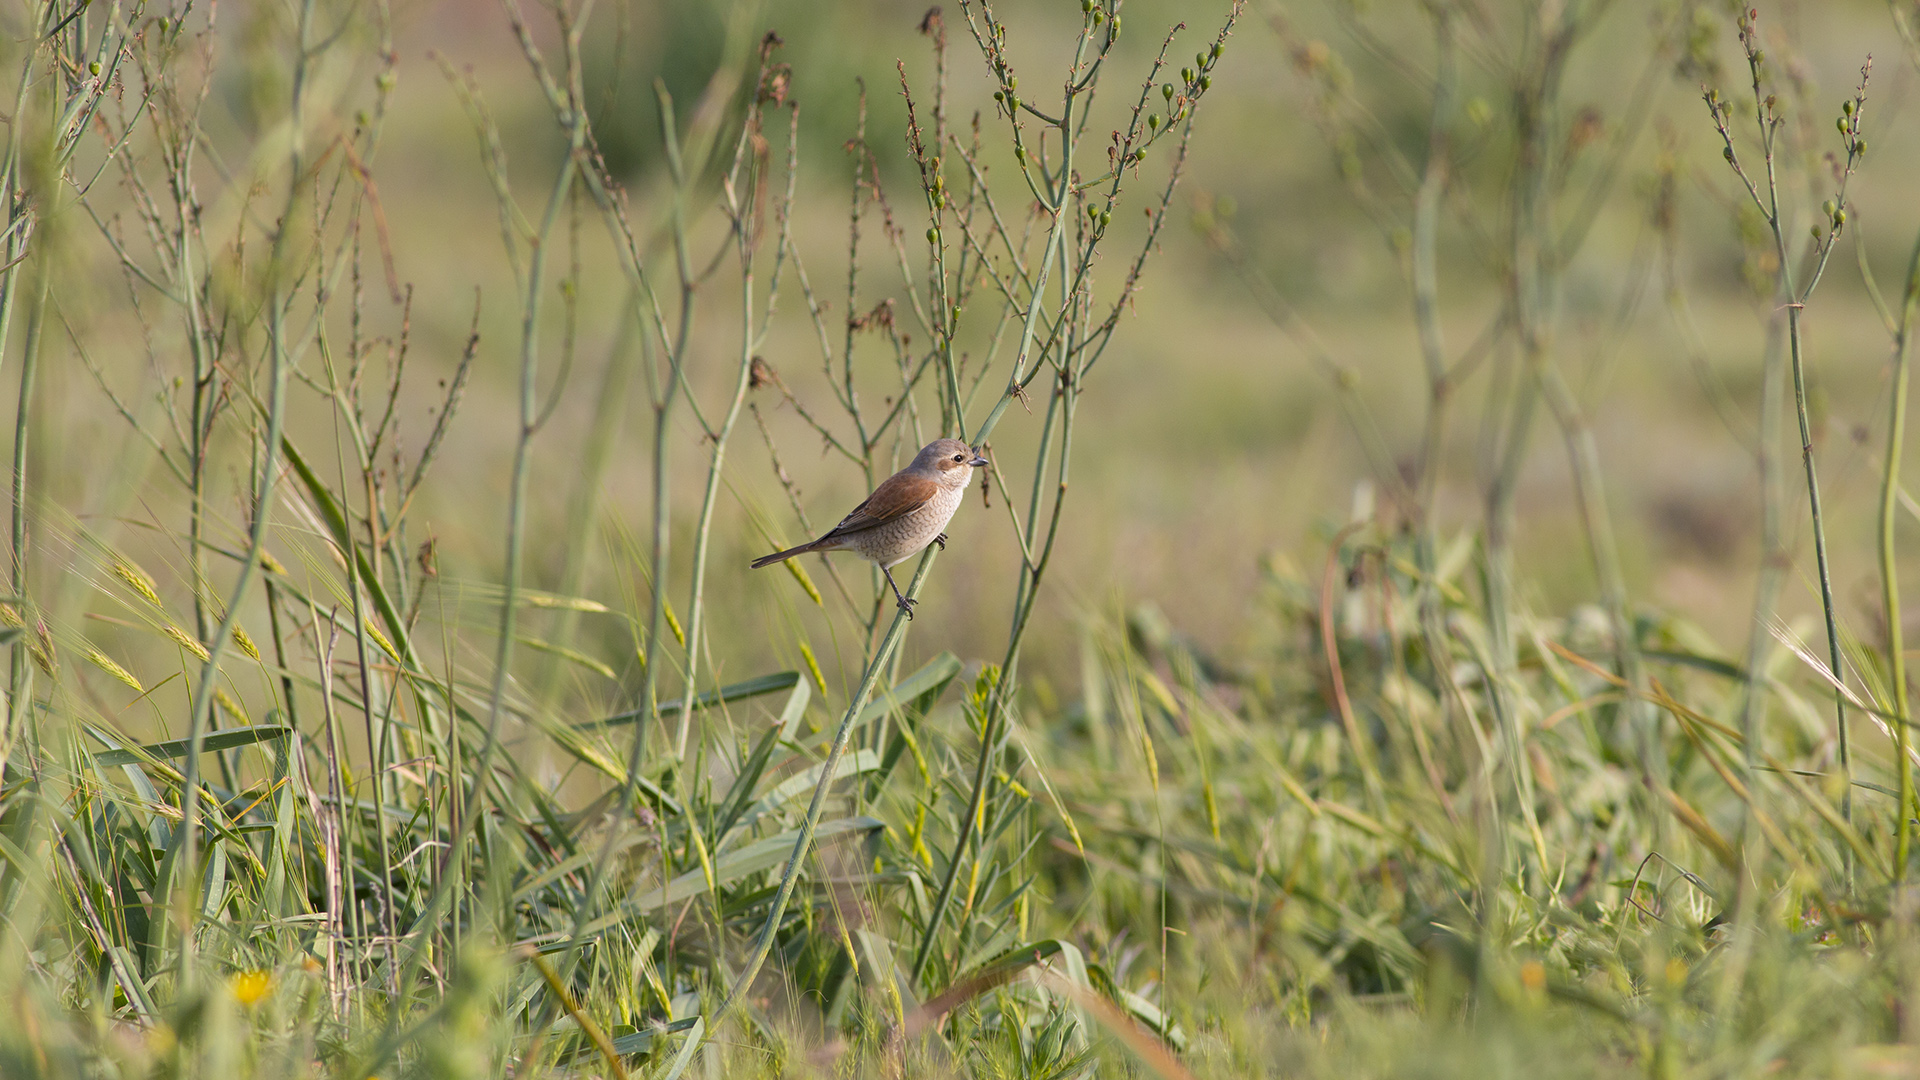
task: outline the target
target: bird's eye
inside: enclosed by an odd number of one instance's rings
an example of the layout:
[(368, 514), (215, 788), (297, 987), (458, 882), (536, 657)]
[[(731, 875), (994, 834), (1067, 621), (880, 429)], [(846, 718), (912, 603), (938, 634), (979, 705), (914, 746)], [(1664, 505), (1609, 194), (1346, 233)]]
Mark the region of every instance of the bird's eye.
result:
[(956, 454), (953, 459), (954, 461), (959, 462), (964, 462), (964, 455)]

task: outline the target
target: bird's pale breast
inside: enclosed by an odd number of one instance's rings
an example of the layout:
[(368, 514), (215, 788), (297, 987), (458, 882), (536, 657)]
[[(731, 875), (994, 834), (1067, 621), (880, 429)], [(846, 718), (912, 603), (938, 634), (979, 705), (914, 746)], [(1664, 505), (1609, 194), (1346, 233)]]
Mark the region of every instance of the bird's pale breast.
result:
[(849, 536), (848, 546), (863, 556), (889, 568), (921, 551), (942, 531), (953, 516), (965, 495), (965, 488), (941, 486), (926, 503), (916, 510), (875, 527)]

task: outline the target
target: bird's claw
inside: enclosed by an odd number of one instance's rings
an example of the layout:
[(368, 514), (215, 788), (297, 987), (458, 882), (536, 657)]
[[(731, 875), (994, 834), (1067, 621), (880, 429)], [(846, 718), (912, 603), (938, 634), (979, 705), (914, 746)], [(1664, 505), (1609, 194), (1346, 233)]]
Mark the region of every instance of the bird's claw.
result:
[(913, 617), (913, 605), (917, 604), (918, 600), (910, 598), (900, 597), (897, 601), (897, 608), (904, 613), (910, 621)]
[(941, 532), (933, 538), (932, 543), (938, 545), (943, 552), (945, 550), (948, 537), (945, 532)]

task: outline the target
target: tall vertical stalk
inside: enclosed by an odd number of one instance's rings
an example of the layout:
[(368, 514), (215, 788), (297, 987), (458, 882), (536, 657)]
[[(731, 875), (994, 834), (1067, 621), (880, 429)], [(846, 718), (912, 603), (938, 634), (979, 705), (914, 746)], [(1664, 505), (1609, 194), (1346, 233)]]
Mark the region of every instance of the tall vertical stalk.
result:
[(305, 0), (300, 10), (290, 109), (291, 137), (287, 161), (288, 192), (274, 237), (269, 265), (278, 276), (270, 282), (267, 352), (269, 390), (259, 467), (252, 499), (252, 525), (245, 553), (219, 623), (205, 645), (208, 654), (193, 688), (187, 751), (181, 787), (182, 822), (170, 847), (155, 895), (168, 897), (180, 919), (179, 966), (183, 979), (194, 973), (194, 894), (199, 872), (199, 765), (221, 660), (232, 637), (239, 610), (261, 560), (276, 495), (289, 366), (287, 323), (292, 283), (285, 278), (290, 236), (299, 226), (296, 216), (305, 175), (305, 111), (314, 0)]
[[(1871, 61), (1861, 68), (1861, 81), (1839, 120), (1846, 156), (1838, 164), (1837, 193), (1826, 205), (1827, 229), (1816, 226), (1812, 265), (1804, 287), (1795, 284), (1794, 263), (1799, 251), (1788, 242), (1776, 164), (1779, 131), (1787, 121), (1777, 107), (1777, 97), (1766, 92), (1767, 75), (1754, 10), (1739, 18), (1739, 33), (1754, 97), (1753, 118), (1765, 170), (1758, 181), (1746, 170), (1729, 126), (1733, 109), (1711, 88), (1703, 95), (1723, 145), (1724, 158), (1767, 223), (1777, 265), (1774, 294), (1785, 314), (1785, 337), (1815, 549), (1817, 577), (1828, 648), (1828, 669), (1832, 678), (1839, 764), (1846, 791), (1843, 804), (1850, 817), (1852, 769), (1845, 683), (1821, 497), (1814, 454), (1802, 342), (1802, 311), (1819, 284), (1846, 221), (1846, 190), (1865, 144), (1858, 137)], [(1742, 732), (1750, 771), (1757, 761), (1765, 661), (1771, 652), (1771, 620), (1782, 573), (1790, 557), (1783, 544), (1772, 505), (1779, 494), (1771, 460), (1776, 432), (1767, 400), (1774, 383), (1769, 377), (1763, 387), (1760, 456), (1763, 491), (1763, 566), (1750, 633), (1747, 696), (1742, 709)], [(1895, 875), (1903, 878), (1909, 839), (1909, 816), (1904, 804), (1895, 817)]]
[(1894, 871), (1897, 878), (1904, 875), (1909, 812), (1914, 799), (1912, 762), (1909, 750), (1912, 718), (1906, 672), (1901, 602), (1899, 593), (1895, 523), (1898, 510), (1913, 340), (1920, 309), (1920, 238), (1916, 239), (1909, 262), (1893, 356), (1892, 387), (1888, 402), (1889, 423), (1879, 507), (1878, 543), (1889, 682), (1892, 690), (1895, 714), (1891, 721), (1896, 759), (1898, 827)]

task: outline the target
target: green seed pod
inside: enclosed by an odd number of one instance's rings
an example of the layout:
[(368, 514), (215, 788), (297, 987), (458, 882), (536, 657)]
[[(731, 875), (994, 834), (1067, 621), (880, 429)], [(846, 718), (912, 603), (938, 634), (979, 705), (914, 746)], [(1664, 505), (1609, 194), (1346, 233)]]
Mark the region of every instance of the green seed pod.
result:
[(1202, 91), (1210, 89), (1211, 85), (1211, 79), (1210, 75), (1202, 75), (1199, 80), (1199, 86)]
[(1847, 219), (1847, 215), (1844, 209), (1839, 209), (1833, 215), (1833, 219), (1836, 229), (1844, 225)]
[(1723, 149), (1723, 157), (1729, 162), (1733, 162), (1735, 157), (1734, 152), (1730, 146)]
[(99, 61), (89, 62), (88, 69), (90, 75), (98, 76), (102, 69)]
[(940, 234), (938, 228), (929, 228), (926, 233), (926, 238), (929, 244), (937, 244), (940, 238)]
[(1002, 91), (997, 90), (993, 92), (992, 98), (997, 102), (1000, 102), (1004, 100), (1004, 95)]
[(1852, 115), (1855, 110), (1855, 102), (1850, 99), (1843, 102), (1842, 109), (1845, 115)]
[(1811, 227), (1810, 231), (1812, 236), (1816, 241), (1822, 239), (1822, 232), (1819, 226), (1816, 224)]
[(1217, 60), (1221, 55), (1223, 47), (1217, 42), (1211, 47), (1209, 55), (1212, 59)]
[(1843, 135), (1848, 134), (1849, 128), (1847, 117), (1843, 117), (1836, 119), (1836, 126), (1838, 131)]
[(1194, 81), (1194, 73), (1192, 68), (1183, 68), (1181, 72), (1183, 83), (1190, 84)]
[(1755, 50), (1752, 55), (1753, 63), (1757, 65), (1765, 63), (1765, 55), (1764, 50)]
[(1104, 228), (1110, 224), (1111, 218), (1111, 212), (1103, 210), (1099, 215), (1099, 222), (1101, 227)]
[(1856, 157), (1863, 156), (1866, 150), (1866, 144), (1864, 139), (1858, 139), (1853, 145), (1853, 152)]
[(1159, 117), (1156, 115), (1149, 115), (1147, 122), (1149, 129), (1157, 129), (1159, 122)]
[(1018, 81), (1017, 76), (1009, 75), (1007, 79), (1007, 90), (1012, 91), (1017, 90)]
[(1163, 84), (1162, 91), (1164, 99), (1170, 101), (1174, 95), (1174, 89), (1171, 84)]

